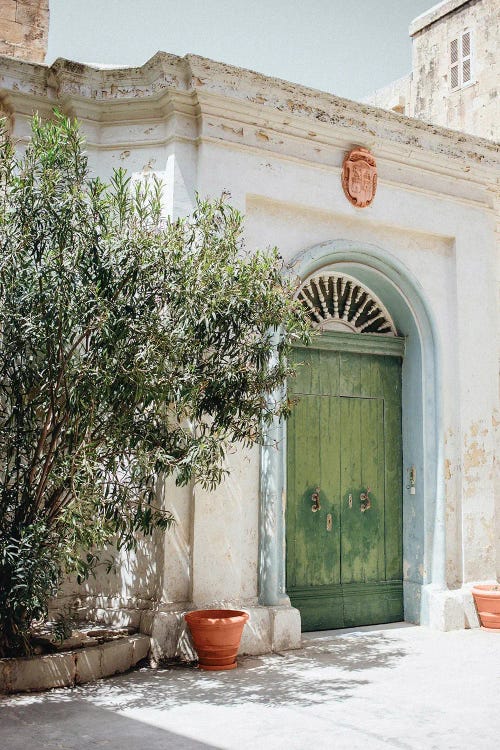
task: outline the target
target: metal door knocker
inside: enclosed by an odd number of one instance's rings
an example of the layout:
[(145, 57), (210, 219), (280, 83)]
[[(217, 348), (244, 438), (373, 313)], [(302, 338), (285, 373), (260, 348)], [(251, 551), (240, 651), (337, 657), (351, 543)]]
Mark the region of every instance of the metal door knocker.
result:
[(369, 495), (370, 491), (371, 491), (369, 487), (367, 487), (366, 492), (361, 493), (360, 495), (360, 499), (361, 503), (360, 508), (361, 512), (363, 513), (370, 508), (371, 508), (371, 501)]
[(314, 513), (320, 510), (321, 508), (320, 504), (319, 499), (320, 488), (318, 486), (314, 492), (313, 492), (311, 497), (312, 505), (311, 509), (313, 513)]

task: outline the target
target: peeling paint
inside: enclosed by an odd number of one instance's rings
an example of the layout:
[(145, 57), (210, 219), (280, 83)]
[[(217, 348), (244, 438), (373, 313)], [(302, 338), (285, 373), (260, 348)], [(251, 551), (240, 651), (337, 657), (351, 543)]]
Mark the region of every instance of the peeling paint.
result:
[(452, 476), (451, 467), (451, 462), (448, 458), (445, 461), (445, 478), (448, 482), (450, 480)]
[(228, 126), (223, 123), (222, 122), (220, 126), (223, 131), (230, 132), (234, 134), (239, 136), (243, 136), (244, 132), (243, 127), (240, 127), (240, 128)]
[(485, 464), (487, 459), (487, 455), (484, 447), (479, 445), (476, 440), (469, 445), (464, 457), (464, 468), (465, 472), (469, 472), (471, 469), (476, 468)]

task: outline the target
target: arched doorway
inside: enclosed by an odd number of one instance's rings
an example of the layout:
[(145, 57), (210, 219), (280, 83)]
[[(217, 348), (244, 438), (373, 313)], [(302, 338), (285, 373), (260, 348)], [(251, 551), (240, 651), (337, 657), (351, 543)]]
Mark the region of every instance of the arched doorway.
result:
[(304, 280), (297, 295), (321, 335), (314, 338), (310, 347), (294, 349), (293, 357), (298, 364), (297, 375), (288, 385), (288, 398), (296, 402), (287, 426), (286, 589), (292, 603), (301, 613), (302, 630), (319, 630), (398, 621), (404, 618), (403, 596), (402, 511), (403, 489), (401, 407), (401, 364), (404, 353), (404, 338), (400, 337), (387, 309), (370, 289), (348, 274), (324, 268)]
[[(310, 248), (298, 254), (290, 263), (290, 273), (302, 281), (324, 269), (351, 276), (370, 289), (383, 302), (400, 334), (405, 337), (405, 351), (402, 363), (403, 511), (403, 577), (404, 619), (413, 623), (433, 624), (434, 607), (440, 608), (443, 602), (434, 597), (446, 592), (445, 565), (445, 511), (439, 346), (432, 314), (418, 281), (396, 257), (375, 245), (344, 240), (334, 240)], [(286, 539), (285, 516), (287, 500), (286, 472), (287, 454), (287, 430), (285, 424), (277, 420), (267, 428), (261, 452), (259, 583), (259, 602), (269, 606), (290, 605), (286, 590)], [(414, 470), (414, 495), (409, 487), (409, 473)], [(284, 394), (273, 394), (271, 398), (282, 398)]]

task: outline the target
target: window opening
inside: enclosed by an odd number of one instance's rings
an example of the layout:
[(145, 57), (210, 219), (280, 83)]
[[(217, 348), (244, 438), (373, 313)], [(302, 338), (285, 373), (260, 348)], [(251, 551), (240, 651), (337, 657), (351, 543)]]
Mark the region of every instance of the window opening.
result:
[(472, 32), (468, 30), (450, 42), (450, 87), (452, 91), (464, 87), (473, 82), (472, 76), (473, 72), (472, 67)]

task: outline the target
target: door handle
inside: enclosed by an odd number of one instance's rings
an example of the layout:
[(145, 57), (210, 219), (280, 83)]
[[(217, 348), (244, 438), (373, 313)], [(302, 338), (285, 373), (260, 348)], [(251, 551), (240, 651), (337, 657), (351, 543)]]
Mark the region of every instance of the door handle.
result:
[(312, 494), (311, 498), (312, 504), (311, 511), (314, 513), (320, 510), (321, 508), (320, 503), (320, 499), (319, 492), (320, 494), (320, 489), (318, 486), (315, 491)]
[(363, 513), (368, 510), (371, 506), (371, 501), (369, 495), (370, 491), (371, 491), (370, 487), (367, 487), (366, 491), (360, 494), (360, 500), (361, 502), (360, 507), (360, 511)]

